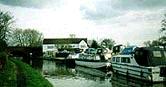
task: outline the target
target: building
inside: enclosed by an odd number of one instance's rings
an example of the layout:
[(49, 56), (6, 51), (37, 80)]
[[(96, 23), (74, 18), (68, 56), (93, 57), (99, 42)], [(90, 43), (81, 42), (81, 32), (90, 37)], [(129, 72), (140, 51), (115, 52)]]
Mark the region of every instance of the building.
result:
[(84, 50), (88, 48), (87, 39), (88, 38), (55, 38), (53, 39), (44, 39), (43, 44), (43, 51), (45, 56), (51, 56), (51, 57), (55, 56), (55, 53), (59, 51), (68, 51), (73, 52), (79, 49)]

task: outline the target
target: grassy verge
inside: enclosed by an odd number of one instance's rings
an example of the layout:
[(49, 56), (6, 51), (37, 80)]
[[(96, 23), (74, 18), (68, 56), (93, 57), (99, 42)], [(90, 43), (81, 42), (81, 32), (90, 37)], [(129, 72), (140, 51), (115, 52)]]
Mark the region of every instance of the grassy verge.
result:
[(9, 61), (8, 60), (8, 64), (7, 62), (2, 70), (0, 70), (0, 87), (17, 87), (17, 82), (16, 73), (17, 73), (15, 64), (13, 62)]
[(29, 66), (29, 65), (24, 63), (18, 60), (12, 59), (10, 60), (13, 60), (11, 61), (15, 63), (18, 69), (18, 72), (22, 80), (25, 80), (23, 81), (19, 80), (24, 83), (21, 83), (26, 86), (24, 87), (52, 87), (52, 85), (47, 81), (49, 80), (47, 80), (36, 70), (35, 70)]

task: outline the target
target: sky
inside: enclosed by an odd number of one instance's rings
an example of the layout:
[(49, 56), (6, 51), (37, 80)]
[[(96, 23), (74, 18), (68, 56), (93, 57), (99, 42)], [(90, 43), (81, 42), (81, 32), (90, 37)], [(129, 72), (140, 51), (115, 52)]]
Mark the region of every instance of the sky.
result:
[(159, 29), (161, 28), (161, 21), (166, 13), (166, 0), (0, 0), (0, 11), (9, 11), (14, 18), (15, 21), (14, 26), (18, 28), (22, 28), (24, 29), (28, 28), (32, 28), (37, 30), (43, 33), (45, 38), (65, 38), (69, 37), (69, 34), (75, 34), (76, 37), (100, 40), (104, 38), (110, 38), (114, 40), (118, 44), (126, 44), (128, 43), (132, 45), (143, 45), (143, 42), (149, 40), (154, 40), (160, 37)]

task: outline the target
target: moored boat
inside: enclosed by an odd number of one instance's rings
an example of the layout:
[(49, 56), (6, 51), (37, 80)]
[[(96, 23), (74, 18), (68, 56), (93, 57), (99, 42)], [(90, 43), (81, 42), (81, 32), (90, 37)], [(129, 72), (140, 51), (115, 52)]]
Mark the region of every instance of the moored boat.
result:
[(101, 49), (97, 49), (97, 50), (91, 48), (90, 50), (92, 51), (88, 52), (82, 53), (79, 54), (79, 58), (75, 59), (76, 66), (77, 65), (91, 68), (100, 69), (106, 70), (110, 68), (111, 66), (111, 65), (108, 60), (105, 59), (104, 55), (102, 55)]
[(113, 56), (112, 58), (111, 65), (112, 63), (113, 72), (115, 73), (124, 75), (128, 77), (131, 77), (147, 81), (152, 82), (161, 82), (166, 81), (166, 50), (162, 48), (156, 47), (127, 47), (129, 48), (125, 48), (122, 52), (118, 54)]

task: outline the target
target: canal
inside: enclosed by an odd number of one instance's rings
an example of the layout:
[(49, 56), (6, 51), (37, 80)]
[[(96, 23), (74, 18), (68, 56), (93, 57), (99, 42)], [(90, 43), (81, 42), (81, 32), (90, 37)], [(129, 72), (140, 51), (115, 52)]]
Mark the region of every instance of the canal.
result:
[(126, 77), (118, 75), (111, 75), (107, 72), (104, 72), (99, 70), (88, 68), (83, 67), (79, 66), (69, 67), (64, 64), (59, 63), (54, 61), (45, 60), (43, 61), (42, 72), (43, 74), (48, 81), (53, 84), (54, 87), (166, 87), (166, 84), (162, 83), (154, 84), (146, 83), (138, 80), (128, 79)]

